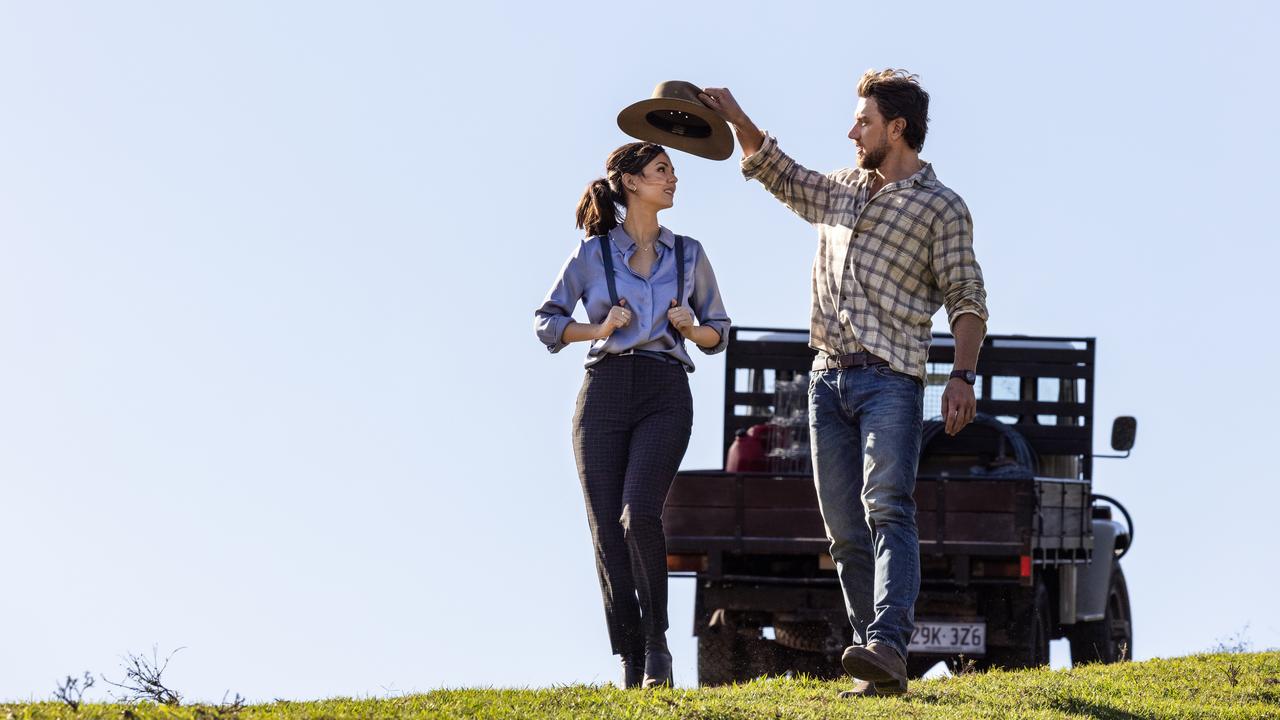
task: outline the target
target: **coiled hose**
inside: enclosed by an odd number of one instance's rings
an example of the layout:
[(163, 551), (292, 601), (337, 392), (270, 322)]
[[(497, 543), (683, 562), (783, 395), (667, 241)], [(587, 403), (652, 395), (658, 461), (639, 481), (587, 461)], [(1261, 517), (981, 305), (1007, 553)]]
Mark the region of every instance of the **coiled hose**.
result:
[[(979, 413), (974, 416), (973, 424), (991, 428), (1001, 437), (1008, 448), (1012, 449), (1013, 458), (1018, 468), (1032, 475), (1039, 472), (1038, 457), (1026, 438), (1012, 426), (999, 420), (994, 416), (984, 413)], [(945, 422), (939, 419), (931, 419), (924, 424), (921, 445), (921, 458), (925, 456), (930, 445), (937, 437), (945, 431)]]

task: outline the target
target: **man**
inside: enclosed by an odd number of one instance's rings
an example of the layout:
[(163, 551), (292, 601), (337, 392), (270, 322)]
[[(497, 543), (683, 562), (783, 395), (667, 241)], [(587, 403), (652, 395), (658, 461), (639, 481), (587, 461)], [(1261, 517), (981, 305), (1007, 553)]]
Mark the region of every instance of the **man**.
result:
[(843, 653), (843, 666), (858, 682), (845, 696), (900, 694), (907, 690), (906, 658), (920, 582), (919, 551), (913, 495), (922, 429), (922, 399), (933, 314), (945, 304), (956, 345), (954, 370), (943, 394), (941, 406), (947, 433), (954, 435), (975, 415), (974, 372), (988, 317), (982, 276), (972, 248), (972, 218), (960, 197), (938, 181), (930, 164), (919, 159), (927, 130), (928, 98), (916, 77), (900, 70), (868, 71), (861, 78), (854, 124), (848, 135), (857, 148), (857, 166), (825, 175), (800, 166), (750, 120), (727, 88), (708, 88), (698, 97), (733, 126), (744, 153), (741, 170), (819, 230), (819, 241), (812, 274), (811, 345), (817, 352), (810, 383), (810, 423), (815, 485), (853, 632), (853, 644)]

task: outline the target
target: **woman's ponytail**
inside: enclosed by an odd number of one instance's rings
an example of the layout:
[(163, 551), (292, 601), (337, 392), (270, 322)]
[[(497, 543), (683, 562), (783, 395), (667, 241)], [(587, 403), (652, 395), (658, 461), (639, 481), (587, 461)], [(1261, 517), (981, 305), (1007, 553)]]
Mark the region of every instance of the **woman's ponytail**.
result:
[(576, 210), (576, 227), (585, 230), (588, 236), (602, 235), (617, 226), (617, 211), (613, 193), (606, 178), (599, 178), (590, 183), (584, 192)]

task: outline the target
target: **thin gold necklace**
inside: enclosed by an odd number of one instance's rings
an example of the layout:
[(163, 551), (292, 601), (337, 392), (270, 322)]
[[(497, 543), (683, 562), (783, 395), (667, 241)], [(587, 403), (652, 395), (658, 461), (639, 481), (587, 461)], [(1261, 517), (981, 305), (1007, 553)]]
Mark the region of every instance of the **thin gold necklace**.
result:
[(657, 241), (656, 237), (655, 240), (646, 246), (642, 244), (637, 241), (634, 242), (641, 250), (648, 251), (653, 251)]

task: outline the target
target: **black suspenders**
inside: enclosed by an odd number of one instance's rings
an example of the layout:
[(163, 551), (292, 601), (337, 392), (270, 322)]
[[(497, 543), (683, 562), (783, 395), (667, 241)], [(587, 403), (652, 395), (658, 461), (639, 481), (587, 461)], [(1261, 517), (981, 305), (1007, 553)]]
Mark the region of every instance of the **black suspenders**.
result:
[(613, 260), (611, 250), (611, 244), (607, 234), (596, 237), (599, 242), (610, 299), (613, 306), (619, 305), (619, 298), (616, 288)]
[[(685, 272), (684, 243), (684, 237), (676, 234), (675, 239), (675, 247), (677, 270), (677, 295), (676, 300), (678, 306), (683, 306), (684, 302)], [(684, 338), (674, 325), (669, 325), (669, 330), (676, 342), (678, 347), (683, 345)]]
[[(607, 235), (601, 235), (596, 237), (600, 247), (611, 303), (615, 306), (619, 304), (619, 298), (616, 288), (615, 274), (610, 242)], [(675, 235), (675, 250), (677, 270), (677, 297), (678, 305), (684, 305), (685, 267), (684, 236)]]
[[(617, 293), (611, 243), (607, 234), (597, 236), (601, 253), (610, 299), (613, 306), (618, 306), (620, 299)], [(677, 269), (677, 304), (683, 306), (684, 302), (685, 274), (685, 267), (684, 236), (675, 235), (675, 257)], [(683, 340), (678, 331), (672, 325), (670, 329), (677, 340)]]
[(683, 306), (684, 302), (685, 270), (684, 237), (676, 234), (675, 239), (675, 249), (677, 268), (677, 304)]

